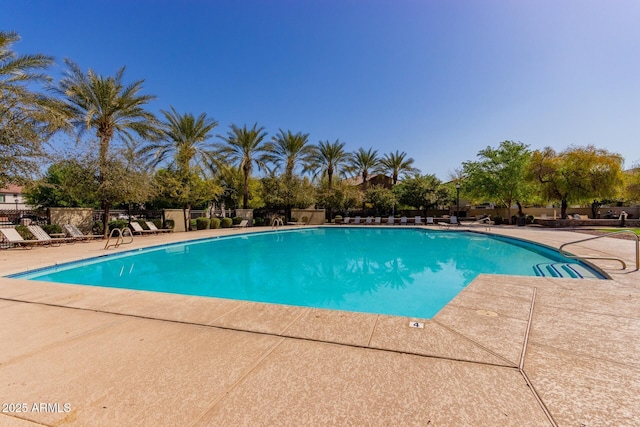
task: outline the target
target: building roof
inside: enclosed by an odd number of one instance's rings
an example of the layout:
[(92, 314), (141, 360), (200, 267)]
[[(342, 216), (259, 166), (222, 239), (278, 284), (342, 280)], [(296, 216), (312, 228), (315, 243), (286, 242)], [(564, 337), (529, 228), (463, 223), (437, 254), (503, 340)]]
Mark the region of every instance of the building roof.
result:
[(8, 184), (4, 187), (0, 189), (0, 193), (21, 194), (24, 187), (12, 184)]

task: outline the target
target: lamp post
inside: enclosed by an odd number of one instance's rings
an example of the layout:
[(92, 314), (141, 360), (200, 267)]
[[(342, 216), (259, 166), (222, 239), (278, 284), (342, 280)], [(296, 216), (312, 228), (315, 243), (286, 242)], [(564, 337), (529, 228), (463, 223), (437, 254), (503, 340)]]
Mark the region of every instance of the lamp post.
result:
[(456, 204), (457, 208), (456, 212), (456, 216), (458, 219), (459, 221), (459, 199), (460, 183), (458, 182), (457, 181), (455, 185), (456, 189)]

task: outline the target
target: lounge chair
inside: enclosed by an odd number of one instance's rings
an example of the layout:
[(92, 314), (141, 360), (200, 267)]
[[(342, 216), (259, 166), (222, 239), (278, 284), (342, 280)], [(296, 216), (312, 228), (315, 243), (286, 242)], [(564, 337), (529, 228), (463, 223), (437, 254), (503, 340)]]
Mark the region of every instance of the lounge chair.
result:
[(460, 225), (460, 224), (457, 219), (457, 216), (451, 216), (449, 219), (449, 223), (443, 222), (441, 222), (437, 223), (441, 226), (448, 228), (452, 225)]
[(394, 225), (395, 218), (393, 217), (395, 216), (389, 216), (386, 224), (389, 225)]
[(133, 221), (129, 223), (129, 227), (132, 229), (132, 233), (135, 234), (141, 235), (150, 234), (155, 234), (156, 232), (152, 230), (147, 230), (143, 229), (141, 225), (137, 222)]
[(64, 237), (60, 238), (53, 238), (43, 229), (38, 225), (30, 225), (26, 227), (36, 239), (45, 245), (59, 245), (64, 242), (71, 243), (77, 239)]
[(354, 224), (360, 225), (361, 223), (361, 218), (360, 216), (356, 216), (354, 220), (354, 221), (353, 225)]
[(93, 239), (98, 239), (104, 237), (101, 235), (86, 235), (76, 226), (72, 224), (64, 224), (63, 228), (67, 235), (70, 237), (80, 241), (87, 241)]
[(401, 217), (400, 221), (400, 225), (405, 225), (406, 227), (407, 223), (407, 217), (403, 216), (404, 217)]
[(434, 218), (435, 217), (426, 217), (426, 225), (435, 225)]
[(415, 216), (414, 221), (414, 225), (424, 225), (424, 223), (422, 221), (421, 216)]
[(369, 216), (368, 216), (365, 221), (365, 225), (372, 225), (372, 222), (373, 218)]
[(350, 218), (348, 215), (347, 217), (344, 217), (343, 221), (342, 219), (342, 224), (349, 224)]
[(375, 217), (374, 224), (377, 225), (381, 225), (381, 217)]
[[(0, 228), (0, 234), (2, 234), (2, 239), (8, 243), (13, 245), (20, 246), (27, 249), (31, 249), (32, 246), (37, 245), (41, 245), (43, 241), (37, 240), (25, 240), (18, 232), (15, 228)], [(5, 246), (0, 246), (3, 248)]]
[(244, 219), (245, 220), (240, 220), (242, 221), (238, 224), (233, 225), (234, 228), (246, 228), (248, 225), (248, 220)]
[(157, 233), (168, 233), (172, 232), (172, 229), (167, 228), (163, 228), (161, 229), (157, 228), (155, 224), (151, 221), (145, 221), (145, 223), (149, 229), (149, 230), (153, 231)]

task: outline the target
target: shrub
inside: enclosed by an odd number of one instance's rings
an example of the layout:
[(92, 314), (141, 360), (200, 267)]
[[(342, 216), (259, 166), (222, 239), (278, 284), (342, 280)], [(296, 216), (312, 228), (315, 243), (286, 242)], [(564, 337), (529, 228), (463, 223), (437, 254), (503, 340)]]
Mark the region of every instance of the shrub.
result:
[(197, 229), (197, 223), (196, 219), (191, 219), (189, 222), (190, 226), (190, 230), (194, 230)]
[(149, 228), (144, 220), (135, 220), (135, 222), (137, 222), (142, 228), (143, 229), (149, 229)]
[(298, 222), (298, 219), (294, 217), (291, 217), (290, 221), (293, 222)]
[(213, 229), (219, 229), (221, 225), (221, 222), (219, 218), (211, 218), (210, 223), (210, 228)]
[(534, 222), (535, 218), (533, 215), (527, 215), (526, 220), (526, 221), (528, 224), (532, 224)]
[(237, 216), (232, 218), (233, 224), (234, 225), (240, 224), (241, 222), (244, 218)]
[(200, 217), (196, 219), (196, 228), (199, 230), (204, 230), (209, 229), (210, 225), (210, 221), (209, 218), (204, 217)]
[(502, 224), (503, 220), (502, 216), (498, 215), (495, 215), (493, 218), (494, 223), (497, 225), (498, 225)]
[(17, 225), (15, 228), (17, 232), (21, 235), (23, 239), (28, 240), (32, 240), (36, 239), (26, 226), (22, 225)]
[(100, 221), (95, 221), (92, 227), (92, 230), (93, 234), (100, 235), (102, 235), (104, 232), (104, 227), (102, 222)]
[(254, 219), (254, 226), (264, 226), (265, 224), (265, 218), (261, 217), (257, 217), (255, 218)]
[(511, 224), (514, 225), (518, 222), (517, 221), (518, 217), (516, 215), (512, 215), (511, 218)]
[(108, 223), (109, 231), (110, 232), (117, 228), (121, 229), (121, 230), (127, 227), (128, 225), (128, 221), (124, 220), (113, 220), (115, 221), (111, 221)]
[(307, 224), (309, 220), (310, 219), (306, 216), (303, 216), (301, 219), (302, 223)]
[(54, 234), (58, 234), (62, 233), (62, 230), (60, 226), (56, 224), (48, 224), (46, 225), (42, 225), (41, 227), (46, 233), (50, 235)]
[(221, 222), (221, 227), (224, 228), (231, 228), (233, 224), (233, 220), (230, 218), (224, 217)]

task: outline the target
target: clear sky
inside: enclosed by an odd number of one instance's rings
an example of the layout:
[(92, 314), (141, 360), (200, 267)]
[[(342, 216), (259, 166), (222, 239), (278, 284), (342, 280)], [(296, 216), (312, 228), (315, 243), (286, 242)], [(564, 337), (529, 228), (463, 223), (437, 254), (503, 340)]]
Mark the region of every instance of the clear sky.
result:
[(550, 146), (558, 150), (591, 144), (623, 155), (626, 168), (640, 161), (640, 0), (395, 0), (320, 0), (138, 1), (0, 0), (0, 29), (17, 31), (23, 39), (13, 47), (20, 53), (43, 53), (54, 56), (59, 64), (51, 73), (58, 78), (64, 57), (106, 76), (126, 65), (126, 81), (145, 79), (144, 92), (159, 97), (149, 108), (154, 112), (174, 106), (179, 112), (206, 113), (220, 122), (216, 134), (226, 134), (231, 123), (264, 126), (271, 136), (281, 128), (309, 133), (311, 142), (340, 139), (350, 151), (372, 147), (382, 154), (398, 150), (408, 152), (423, 173), (432, 173), (444, 180), (465, 161), (474, 160), (479, 150), (508, 139), (522, 142), (534, 149)]

